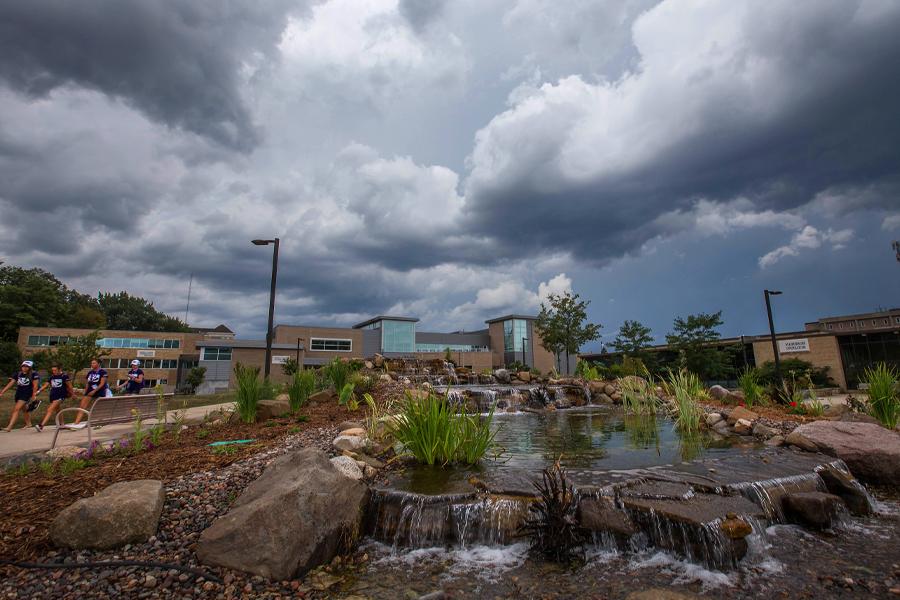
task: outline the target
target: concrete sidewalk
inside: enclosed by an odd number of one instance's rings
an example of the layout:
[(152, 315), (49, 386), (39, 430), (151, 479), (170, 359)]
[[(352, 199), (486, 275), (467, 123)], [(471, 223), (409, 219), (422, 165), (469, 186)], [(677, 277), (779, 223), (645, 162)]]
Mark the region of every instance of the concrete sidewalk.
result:
[[(55, 431), (55, 425), (47, 425), (40, 434), (34, 428), (16, 429), (8, 433), (0, 431), (0, 462), (5, 462), (12, 457), (39, 453), (49, 451)], [(118, 439), (134, 432), (134, 423), (122, 423), (103, 426), (92, 430), (92, 439), (103, 442)], [(221, 409), (232, 410), (234, 402), (186, 408), (185, 420), (187, 424), (201, 422), (208, 413)], [(71, 445), (87, 446), (87, 430), (64, 430), (60, 432), (57, 442), (57, 447)], [(173, 423), (177, 410), (169, 410), (167, 414), (167, 422)], [(145, 429), (156, 423), (158, 419), (153, 418), (142, 421)], [(39, 422), (38, 415), (33, 415), (33, 422)], [(21, 417), (17, 425), (22, 425)], [(42, 411), (39, 418), (43, 418)]]

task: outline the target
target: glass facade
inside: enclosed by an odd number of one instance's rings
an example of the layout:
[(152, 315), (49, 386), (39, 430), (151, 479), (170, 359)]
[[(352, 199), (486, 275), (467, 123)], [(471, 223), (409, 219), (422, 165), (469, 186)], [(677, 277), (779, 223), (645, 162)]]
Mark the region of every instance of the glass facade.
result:
[(204, 347), (201, 360), (208, 361), (230, 361), (232, 357), (232, 349), (229, 347)]
[(67, 343), (70, 337), (66, 336), (42, 336), (32, 335), (28, 336), (27, 345), (30, 346), (53, 346)]
[(152, 348), (167, 349), (180, 347), (180, 339), (159, 339), (137, 338), (102, 338), (97, 341), (97, 346), (105, 348)]
[(443, 352), (448, 348), (453, 352), (487, 352), (491, 350), (486, 346), (459, 344), (418, 343), (416, 343), (416, 352)]
[(884, 362), (888, 365), (900, 368), (900, 334), (889, 332), (883, 333), (873, 333), (838, 337), (838, 341), (848, 386), (856, 389), (863, 379), (865, 370), (873, 366), (877, 363)]
[(310, 349), (314, 351), (333, 351), (348, 352), (352, 351), (352, 340), (348, 339), (311, 338), (310, 343)]
[(527, 321), (519, 319), (512, 319), (503, 322), (504, 342), (504, 350), (507, 352), (522, 352), (527, 342), (525, 339), (528, 335)]
[(382, 340), (382, 352), (409, 353), (414, 353), (416, 350), (415, 335), (415, 323), (410, 321), (397, 321), (381, 320)]

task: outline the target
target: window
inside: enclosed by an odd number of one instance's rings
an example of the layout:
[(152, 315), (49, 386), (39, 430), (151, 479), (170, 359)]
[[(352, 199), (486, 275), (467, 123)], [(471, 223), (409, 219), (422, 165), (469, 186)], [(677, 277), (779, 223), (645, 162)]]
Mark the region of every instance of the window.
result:
[(504, 350), (507, 352), (523, 352), (524, 338), (527, 338), (527, 321), (519, 319), (512, 319), (503, 322), (504, 332)]
[(230, 361), (232, 357), (232, 348), (228, 347), (204, 347), (201, 360), (214, 361)]
[(67, 336), (47, 336), (29, 335), (27, 341), (27, 346), (54, 346), (67, 343), (70, 338)]
[(833, 329), (833, 325), (832, 324), (828, 324), (827, 327), (828, 330), (832, 330)]
[(159, 339), (137, 338), (102, 338), (97, 341), (97, 346), (106, 348), (180, 348), (180, 340), (176, 339)]
[(419, 343), (416, 343), (416, 352), (445, 352), (448, 347), (452, 352), (486, 352), (490, 349), (486, 346), (459, 344), (420, 343)]
[(384, 352), (405, 353), (411, 353), (415, 352), (415, 322), (409, 321), (399, 321), (383, 320), (381, 329), (382, 331), (382, 349)]
[(325, 351), (348, 352), (352, 351), (352, 340), (348, 339), (310, 338), (310, 349), (314, 351)]

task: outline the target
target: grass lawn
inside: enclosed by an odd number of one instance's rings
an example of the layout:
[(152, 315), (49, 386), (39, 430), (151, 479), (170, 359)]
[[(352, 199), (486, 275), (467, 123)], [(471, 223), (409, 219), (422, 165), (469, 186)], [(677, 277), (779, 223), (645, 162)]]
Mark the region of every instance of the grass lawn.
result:
[[(181, 395), (167, 399), (167, 410), (172, 410), (232, 402), (235, 398), (235, 392), (229, 391), (212, 394), (200, 395)], [(14, 407), (14, 389), (12, 389), (0, 397), (0, 427), (6, 427)], [(44, 399), (40, 406), (32, 416), (32, 423), (39, 422), (43, 417), (49, 402), (46, 390), (40, 397)], [(63, 402), (63, 408), (77, 407), (81, 396), (77, 396)], [(14, 427), (21, 427), (24, 423), (23, 417), (20, 415)]]

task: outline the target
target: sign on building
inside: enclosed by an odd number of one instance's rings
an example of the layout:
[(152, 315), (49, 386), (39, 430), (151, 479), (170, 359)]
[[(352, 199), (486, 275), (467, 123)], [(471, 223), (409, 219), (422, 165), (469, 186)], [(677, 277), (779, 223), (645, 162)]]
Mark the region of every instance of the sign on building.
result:
[(281, 365), (286, 363), (291, 357), (290, 356), (282, 355), (273, 355), (272, 358), (272, 364), (277, 364)]
[(137, 350), (137, 357), (142, 358), (150, 358), (155, 357), (155, 350)]
[(786, 353), (790, 353), (809, 352), (810, 350), (808, 338), (803, 338), (799, 339), (779, 340), (778, 345), (779, 353), (783, 354)]

